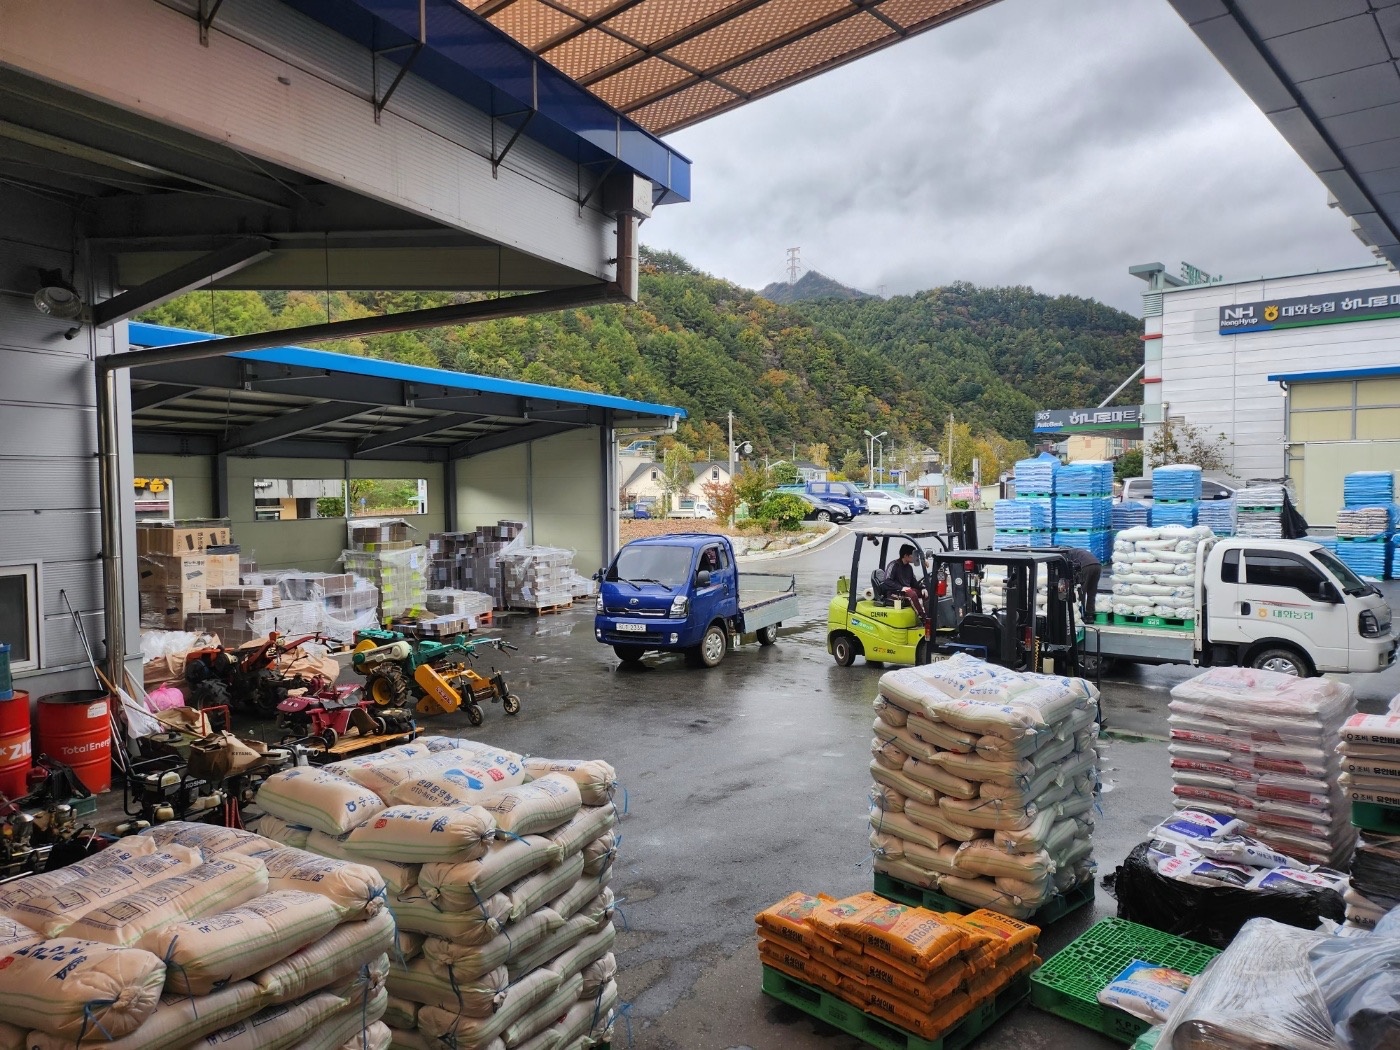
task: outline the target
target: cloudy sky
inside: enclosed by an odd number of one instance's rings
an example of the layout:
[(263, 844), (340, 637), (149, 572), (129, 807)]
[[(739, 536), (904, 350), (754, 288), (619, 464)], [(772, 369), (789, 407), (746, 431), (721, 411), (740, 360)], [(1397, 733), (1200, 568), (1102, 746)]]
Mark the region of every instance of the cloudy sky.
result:
[(701, 269), (754, 289), (785, 277), (786, 248), (800, 245), (803, 264), (863, 290), (899, 295), (961, 279), (988, 285), (1027, 284), (1043, 292), (1087, 295), (1138, 313), (1142, 283), (1126, 274), (1131, 264), (1161, 260), (1174, 270), (1183, 258), (1228, 280), (1371, 263), (1342, 213), (1326, 206), (1326, 190), (1164, 0), (1003, 0), (991, 7), (767, 98), (668, 137), (694, 164), (693, 202), (662, 208), (643, 228), (643, 243), (678, 252)]

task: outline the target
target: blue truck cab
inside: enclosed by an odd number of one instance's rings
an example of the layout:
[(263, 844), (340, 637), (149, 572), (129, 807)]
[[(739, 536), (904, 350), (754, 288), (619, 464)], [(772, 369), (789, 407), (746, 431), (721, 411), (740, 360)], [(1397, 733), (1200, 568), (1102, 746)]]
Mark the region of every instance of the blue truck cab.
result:
[(807, 481), (804, 487), (806, 494), (824, 502), (833, 503), (846, 508), (850, 513), (853, 519), (862, 514), (868, 513), (868, 501), (855, 484), (845, 481)]
[(761, 645), (772, 645), (777, 640), (777, 629), (784, 620), (797, 618), (798, 609), (794, 577), (790, 575), (738, 572), (733, 544), (721, 534), (683, 533), (637, 539), (622, 548), (609, 566), (599, 574), (600, 588), (596, 602), (595, 639), (610, 646), (624, 663), (637, 663), (649, 651), (682, 652), (691, 665), (712, 667), (721, 662), (730, 648), (737, 646), (744, 635), (754, 635)]

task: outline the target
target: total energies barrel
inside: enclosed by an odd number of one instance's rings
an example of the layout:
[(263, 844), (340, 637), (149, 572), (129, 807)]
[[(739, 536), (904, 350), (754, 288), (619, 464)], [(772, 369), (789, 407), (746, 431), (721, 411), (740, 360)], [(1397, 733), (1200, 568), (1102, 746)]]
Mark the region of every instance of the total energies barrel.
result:
[(28, 793), (26, 777), (31, 765), (29, 694), (22, 690), (14, 690), (10, 699), (0, 699), (0, 794), (10, 799), (20, 798)]
[(110, 696), (103, 690), (78, 690), (45, 695), (39, 699), (34, 747), (36, 752), (45, 754), (72, 767), (81, 781), (94, 793), (107, 792), (111, 783), (111, 735), (109, 713)]

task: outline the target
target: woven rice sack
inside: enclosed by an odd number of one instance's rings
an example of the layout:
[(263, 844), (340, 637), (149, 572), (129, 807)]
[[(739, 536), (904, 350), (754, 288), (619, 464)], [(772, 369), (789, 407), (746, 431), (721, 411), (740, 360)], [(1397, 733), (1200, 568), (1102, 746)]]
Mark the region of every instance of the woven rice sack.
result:
[(197, 822), (179, 821), (169, 821), (155, 826), (140, 833), (136, 838), (149, 838), (163, 848), (172, 844), (199, 849), (208, 857), (228, 852), (254, 852), (267, 847), (269, 841), (250, 831)]
[(258, 791), (257, 802), (264, 810), (287, 821), (335, 835), (342, 834), (386, 808), (386, 803), (374, 792), (329, 770), (298, 767), (275, 774), (267, 779)]
[(206, 995), (215, 988), (252, 976), (331, 932), (342, 920), (340, 909), (325, 897), (307, 892), (282, 890), (258, 896), (243, 906), (197, 919), (166, 925), (149, 938), (146, 947), (168, 963), (170, 987), (194, 995)]
[(573, 917), (598, 899), (603, 893), (608, 895), (607, 906), (611, 906), (611, 891), (607, 889), (607, 884), (611, 877), (611, 868), (606, 868), (596, 876), (585, 876), (563, 893), (548, 903), (549, 907), (566, 920)]
[(561, 848), (564, 858), (580, 851), (588, 844), (595, 841), (617, 823), (616, 807), (611, 803), (597, 806), (584, 805), (570, 820), (547, 833), (545, 837)]
[[(441, 909), (448, 911), (467, 911), (510, 884), (542, 867), (558, 863), (561, 852), (558, 846), (538, 834), (497, 841), (480, 860), (457, 864), (433, 863), (424, 864), (419, 877), (419, 884), (428, 898)], [(578, 791), (571, 781), (565, 781), (572, 790), (576, 800)]]
[(339, 760), (333, 764), (333, 768), (337, 771), (401, 762), (431, 755), (434, 751), (426, 742), (428, 738), (420, 738), (417, 740), (380, 751)]
[(578, 1000), (583, 981), (580, 975), (574, 974), (567, 977), (562, 977), (557, 988), (546, 998), (506, 1027), (499, 1038), (509, 1050), (516, 1050), (529, 1039), (551, 1026)]
[(157, 932), (166, 925), (203, 917), (241, 905), (268, 890), (267, 871), (260, 862), (237, 854), (229, 853), (208, 861), (193, 870), (154, 883), (88, 910), (68, 928), (69, 935), (121, 946), (139, 945), (149, 950)]
[(42, 941), (13, 951), (0, 961), (0, 1014), (9, 1024), (62, 1038), (71, 1047), (81, 1040), (92, 1041), (120, 1038), (139, 1028), (156, 1009), (166, 977), (166, 967), (160, 958), (147, 951), (64, 937)]
[(600, 931), (607, 921), (600, 921), (591, 914), (580, 912), (546, 937), (537, 945), (527, 951), (515, 955), (508, 964), (512, 981), (516, 981), (568, 951), (586, 937)]
[(588, 1040), (582, 1045), (589, 1046), (594, 1045), (590, 1036), (602, 1024), (604, 1031), (619, 1001), (619, 992), (615, 981), (609, 981), (594, 1001), (581, 1000), (570, 1009), (559, 1026), (563, 1034), (562, 1050), (571, 1050), (579, 1040)]
[(549, 969), (564, 978), (583, 973), (590, 965), (610, 952), (616, 942), (617, 932), (613, 923), (608, 922), (597, 932), (586, 936), (569, 948), (546, 963)]
[(312, 831), (307, 840), (306, 851), (325, 857), (350, 862), (372, 868), (382, 877), (391, 901), (415, 893), (420, 865), (366, 857), (353, 857), (345, 851), (342, 839), (317, 831)]
[(287, 847), (276, 847), (255, 856), (266, 865), (270, 890), (304, 890), (325, 896), (341, 908), (346, 918), (357, 919), (371, 916), (383, 908), (387, 891), (384, 879), (376, 869), (363, 864), (323, 857), (311, 852)]
[(419, 775), (404, 780), (387, 792), (385, 797), (398, 804), (431, 806), (476, 804), (504, 789), (524, 784), (528, 776), (521, 763), (512, 761), (492, 762), (492, 754), (453, 762), (453, 752), (442, 752), (432, 757), (447, 767), (433, 770), (419, 770)]
[(395, 903), (392, 910), (400, 929), (446, 939), (468, 945), (482, 945), (493, 939), (509, 923), (510, 901), (504, 894), (495, 893), (461, 911), (443, 910), (425, 896), (422, 900), (403, 900)]
[(575, 854), (552, 868), (542, 869), (510, 885), (502, 891), (511, 902), (511, 920), (515, 921), (528, 914), (548, 901), (557, 897), (574, 885), (583, 874), (584, 860), (582, 854)]
[(342, 984), (356, 977), (363, 968), (377, 961), (379, 956), (394, 950), (395, 923), (388, 911), (382, 911), (371, 918), (343, 923), (318, 940), (254, 975), (250, 980), (269, 1005), (288, 1002), (324, 988)]
[(445, 1040), (457, 1050), (482, 1050), (511, 1025), (552, 995), (561, 982), (557, 975), (545, 968), (528, 974), (512, 985), (501, 999), (495, 1013), (485, 1017), (473, 1017), (453, 1008), (426, 1006), (419, 1012), (419, 1029), (432, 1037)]
[(550, 908), (544, 907), (509, 925), (508, 929), (483, 945), (465, 945), (437, 937), (426, 939), (423, 946), (423, 955), (433, 973), (444, 979), (470, 980), (481, 976), (508, 962), (513, 956), (527, 951), (563, 925), (565, 920)]
[(39, 933), (22, 924), (9, 919), (0, 918), (0, 958), (12, 951), (38, 942), (44, 939)]
[(112, 866), (128, 864), (137, 858), (156, 852), (158, 848), (154, 840), (141, 836), (121, 840), (94, 855), (55, 871), (32, 875), (0, 886), (0, 917), (7, 916), (9, 911), (22, 900), (53, 892), (68, 884), (98, 873)]
[[(347, 1041), (341, 1044), (339, 1050), (391, 1050), (394, 1034), (390, 1028), (382, 1020), (372, 1022), (365, 1028), (362, 1034), (356, 1033)], [(314, 1044), (298, 1044), (293, 1050), (317, 1050)]]
[(521, 836), (543, 833), (559, 827), (569, 821), (579, 810), (582, 804), (579, 787), (571, 777), (558, 773), (549, 773), (527, 784), (497, 792), (482, 801), (482, 807), (493, 815), (500, 830)]
[[(316, 1033), (348, 1008), (344, 1000), (326, 993), (317, 993), (288, 1004), (266, 1007), (251, 1016), (224, 1027), (208, 1036), (207, 1043), (222, 1050), (287, 1050), (305, 1039), (309, 1033)], [(337, 1039), (333, 1042), (319, 1045), (334, 1047), (344, 1040)], [(353, 1018), (357, 1027), (360, 1023), (358, 1018)]]
[(388, 1000), (382, 1021), (394, 1029), (411, 1029), (416, 1028), (417, 1020), (417, 1013), (420, 1005), (391, 995)]
[(306, 848), (308, 838), (312, 831), (309, 827), (290, 823), (269, 813), (256, 820), (250, 829), (260, 836), (280, 845), (290, 846), (294, 848)]
[(596, 875), (612, 863), (617, 853), (621, 840), (620, 834), (613, 830), (588, 843), (583, 849), (584, 865), (583, 871), (585, 875)]
[(395, 997), (426, 1005), (450, 1007), (468, 1017), (487, 1018), (493, 1014), (504, 997), (509, 982), (506, 967), (500, 966), (476, 978), (464, 979), (438, 976), (424, 958), (401, 965), (392, 961), (387, 984), (388, 992)]
[[(181, 1050), (198, 1044), (205, 1036), (253, 1014), (266, 1005), (256, 987), (245, 981), (236, 983), (204, 997), (192, 998), (186, 995), (167, 992), (162, 996), (156, 1009), (138, 1029), (114, 1041), (92, 1044), (106, 1050)], [(75, 1050), (72, 1037), (33, 1032), (29, 1037), (28, 1050)]]
[(601, 806), (610, 801), (617, 782), (616, 770), (608, 763), (601, 760), (562, 760), (531, 757), (524, 760), (524, 766), (531, 779), (538, 780), (551, 773), (558, 773), (573, 779), (579, 788), (583, 804), (587, 806)]
[(87, 910), (172, 876), (192, 871), (205, 861), (199, 850), (177, 845), (155, 852), (142, 852), (121, 860), (127, 851), (119, 850), (116, 858), (104, 860), (107, 850), (57, 872), (25, 877), (0, 897), (0, 913), (48, 938), (59, 935)]
[(584, 982), (580, 992), (580, 998), (584, 1000), (596, 999), (605, 986), (616, 977), (617, 969), (616, 956), (609, 950), (600, 957), (589, 963), (582, 971)]
[(490, 813), (478, 806), (450, 807), (434, 807), (395, 805), (381, 811), (351, 830), (341, 840), (341, 850), (351, 855), (409, 863), (439, 862), (456, 863), (472, 861), (484, 856), (496, 830), (496, 822)]

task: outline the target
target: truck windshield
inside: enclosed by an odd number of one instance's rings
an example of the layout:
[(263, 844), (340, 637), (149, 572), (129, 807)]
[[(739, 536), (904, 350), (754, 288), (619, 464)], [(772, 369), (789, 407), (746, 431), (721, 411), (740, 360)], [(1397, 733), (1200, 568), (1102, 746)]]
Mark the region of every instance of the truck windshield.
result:
[(689, 578), (693, 551), (690, 547), (666, 545), (633, 545), (624, 548), (619, 554), (607, 578), (611, 580), (655, 583), (672, 590), (685, 585)]
[(1312, 556), (1320, 563), (1341, 583), (1343, 591), (1348, 595), (1357, 596), (1369, 594), (1372, 588), (1327, 549), (1319, 548), (1311, 551)]

